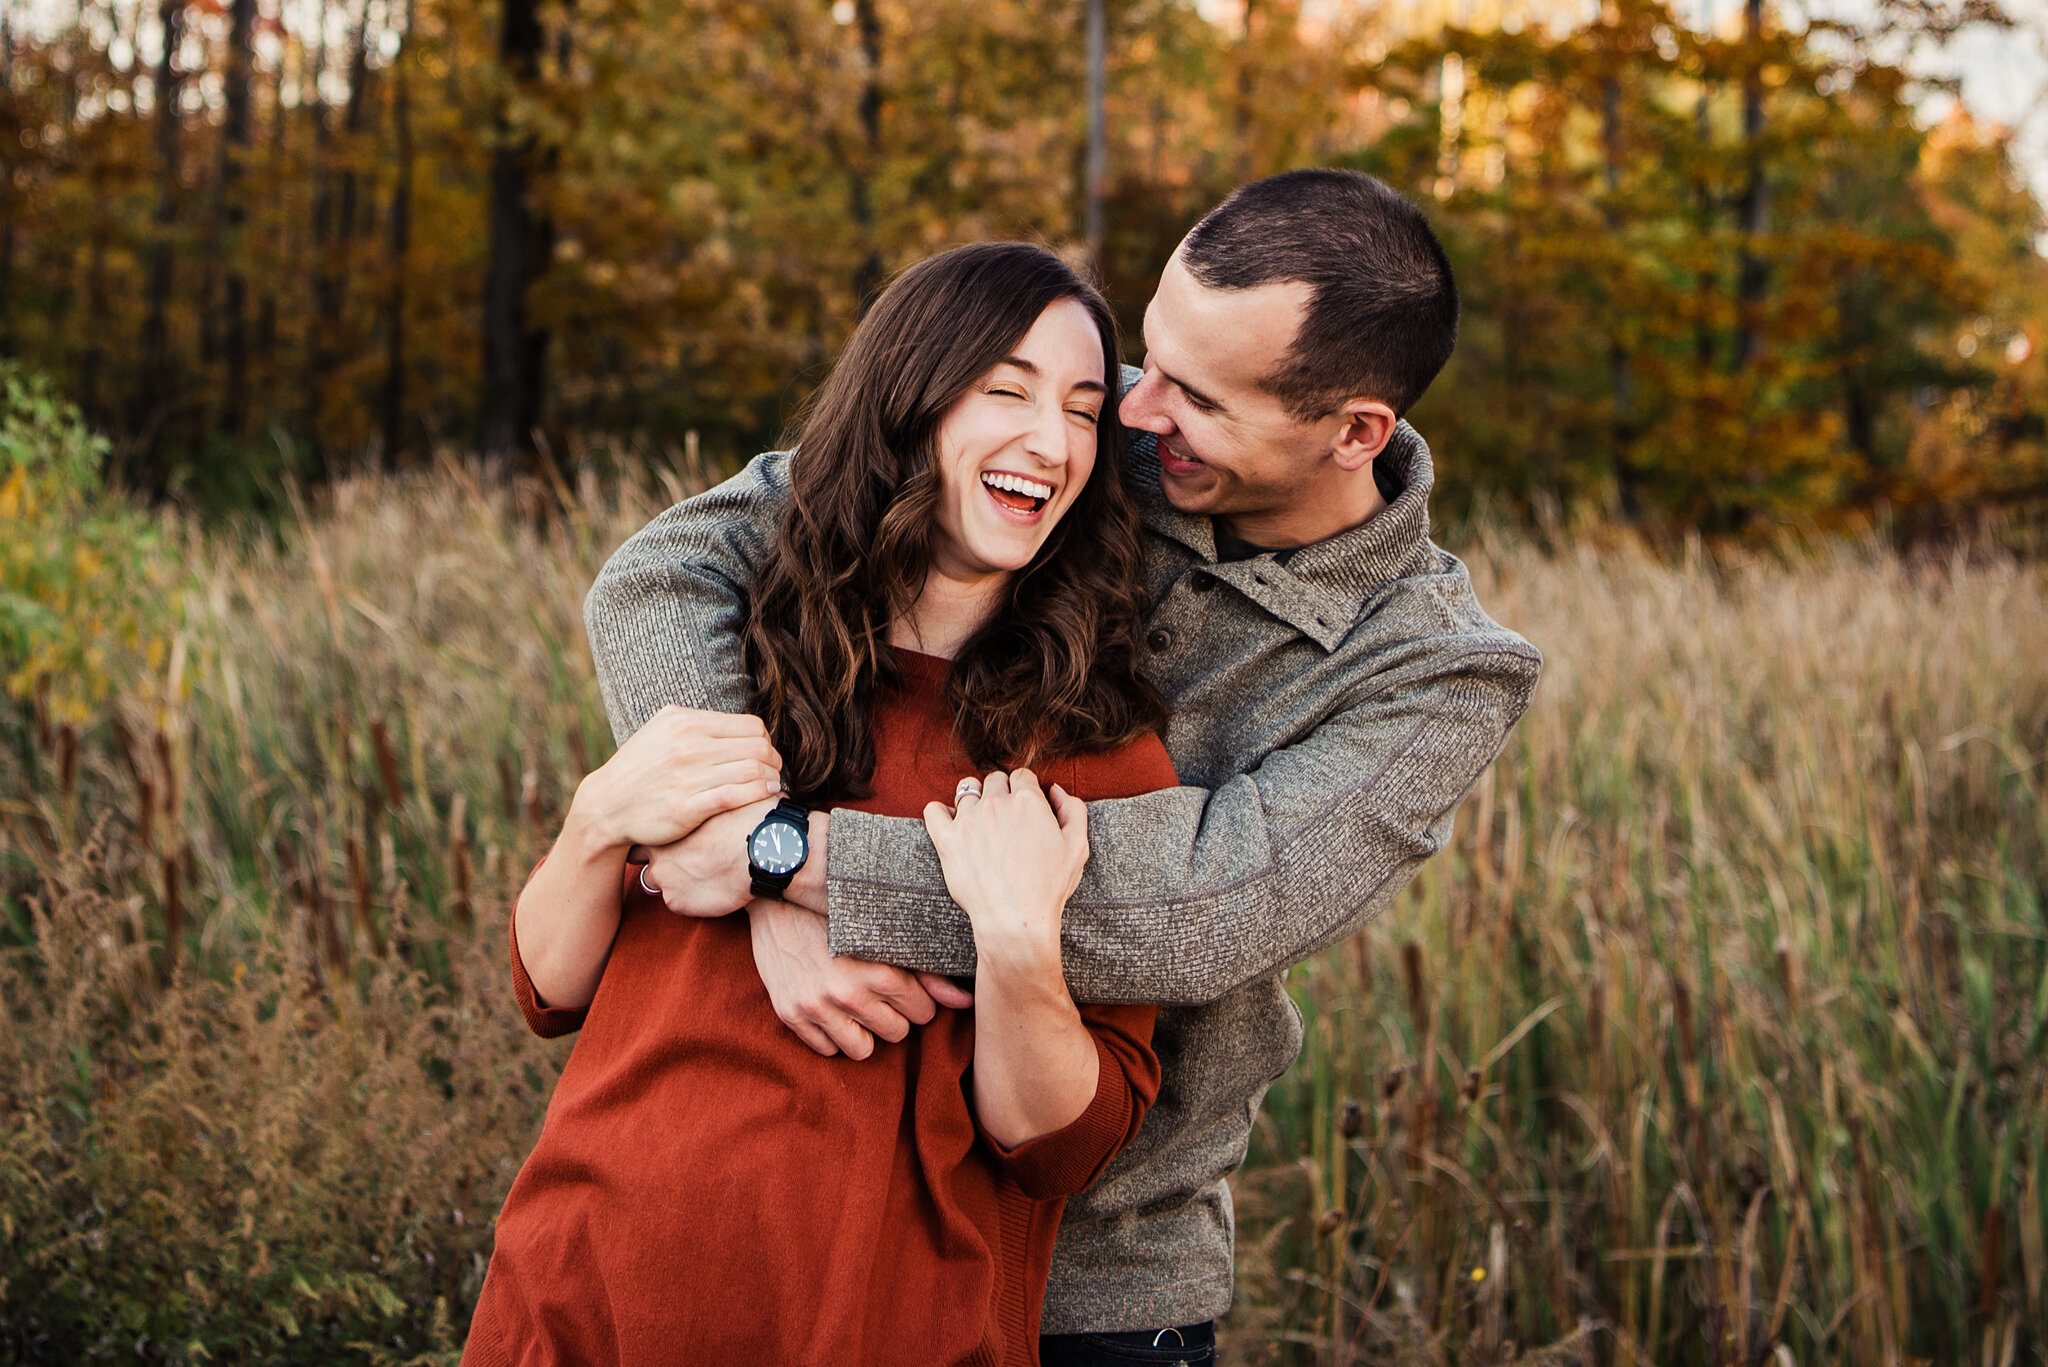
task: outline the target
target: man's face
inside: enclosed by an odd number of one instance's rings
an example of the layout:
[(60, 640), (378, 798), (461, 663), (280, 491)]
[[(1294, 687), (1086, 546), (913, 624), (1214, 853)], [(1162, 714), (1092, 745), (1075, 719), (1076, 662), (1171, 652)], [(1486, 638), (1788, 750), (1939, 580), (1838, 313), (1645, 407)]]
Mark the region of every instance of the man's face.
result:
[(1297, 333), (1312, 291), (1305, 282), (1282, 282), (1245, 290), (1212, 289), (1199, 283), (1182, 265), (1178, 250), (1168, 264), (1144, 320), (1144, 378), (1123, 397), (1119, 412), (1125, 427), (1157, 435), (1163, 492), (1182, 513), (1226, 517), (1251, 540), (1258, 528), (1291, 522), (1299, 504), (1316, 495), (1316, 474), (1342, 421), (1336, 417), (1307, 423), (1294, 417), (1259, 383), (1278, 370)]

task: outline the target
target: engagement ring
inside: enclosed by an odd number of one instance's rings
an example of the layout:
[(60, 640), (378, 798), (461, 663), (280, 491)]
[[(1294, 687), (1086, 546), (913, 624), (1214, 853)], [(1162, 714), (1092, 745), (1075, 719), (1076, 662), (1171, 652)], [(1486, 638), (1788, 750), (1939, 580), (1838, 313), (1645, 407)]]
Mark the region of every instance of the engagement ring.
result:
[(955, 806), (968, 797), (978, 798), (982, 796), (982, 787), (979, 780), (971, 776), (960, 779), (956, 786), (955, 797)]

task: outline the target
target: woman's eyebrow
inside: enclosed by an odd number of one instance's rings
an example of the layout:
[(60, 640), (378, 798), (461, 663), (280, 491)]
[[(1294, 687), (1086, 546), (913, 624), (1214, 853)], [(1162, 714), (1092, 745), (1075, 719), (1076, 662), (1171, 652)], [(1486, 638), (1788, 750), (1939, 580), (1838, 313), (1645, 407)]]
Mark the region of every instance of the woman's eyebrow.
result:
[[(1019, 356), (1007, 356), (1000, 364), (1016, 368), (1034, 377), (1038, 377), (1041, 373), (1038, 367), (1032, 362)], [(1108, 392), (1104, 384), (1091, 380), (1082, 380), (1075, 383), (1071, 388), (1078, 390), (1086, 390), (1104, 394)]]

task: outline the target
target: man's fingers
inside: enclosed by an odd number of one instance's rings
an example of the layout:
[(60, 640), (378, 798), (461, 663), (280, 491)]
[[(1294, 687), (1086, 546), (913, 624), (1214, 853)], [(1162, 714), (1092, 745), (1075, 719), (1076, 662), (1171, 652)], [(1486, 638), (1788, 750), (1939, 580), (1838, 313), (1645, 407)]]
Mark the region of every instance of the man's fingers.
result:
[(892, 1043), (900, 1042), (909, 1035), (913, 1023), (886, 1001), (878, 997), (865, 1000), (856, 1006), (847, 1008), (850, 1018), (878, 1038)]
[(963, 1009), (973, 1006), (973, 995), (942, 975), (918, 971), (916, 978), (930, 998), (938, 1005), (954, 1009)]
[(1036, 776), (1029, 768), (1019, 768), (1007, 776), (1011, 792), (1019, 795), (1040, 793), (1040, 786)]
[(825, 1058), (838, 1056), (839, 1048), (825, 1032), (807, 1020), (784, 1017), (782, 1022), (808, 1047)]
[[(936, 1015), (936, 1005), (917, 975), (891, 966), (877, 965), (874, 987), (876, 997), (907, 1023), (903, 1035), (898, 1035), (877, 1031), (894, 1042), (908, 1035), (908, 1024), (926, 1024)], [(863, 1020), (873, 1029), (874, 1023), (863, 1016)]]
[(1002, 771), (993, 771), (983, 779), (983, 799), (994, 799), (1008, 794), (1010, 790), (1010, 782), (1008, 774)]
[(874, 1041), (868, 1030), (850, 1017), (842, 1014), (830, 1013), (818, 1024), (841, 1054), (852, 1060), (866, 1060), (874, 1051)]

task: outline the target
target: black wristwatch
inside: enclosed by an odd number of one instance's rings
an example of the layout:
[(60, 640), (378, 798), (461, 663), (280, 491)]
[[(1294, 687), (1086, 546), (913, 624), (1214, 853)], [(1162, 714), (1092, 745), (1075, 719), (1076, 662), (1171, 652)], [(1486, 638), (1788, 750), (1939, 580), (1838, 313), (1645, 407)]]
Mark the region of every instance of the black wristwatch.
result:
[(755, 895), (779, 898), (784, 896), (793, 877), (804, 865), (809, 855), (808, 828), (809, 809), (785, 797), (766, 814), (750, 835), (747, 843), (752, 889)]

